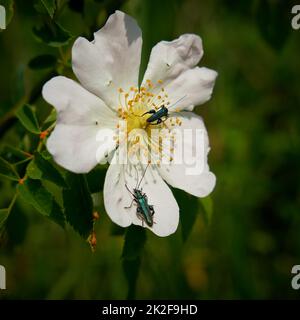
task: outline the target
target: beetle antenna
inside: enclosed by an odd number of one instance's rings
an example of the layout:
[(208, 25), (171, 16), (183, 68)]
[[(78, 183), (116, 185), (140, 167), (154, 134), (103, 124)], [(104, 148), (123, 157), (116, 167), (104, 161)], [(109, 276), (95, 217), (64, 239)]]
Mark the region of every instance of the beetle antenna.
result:
[(141, 179), (137, 187), (137, 189), (138, 189), (145, 175), (149, 165), (149, 163), (148, 163), (145, 169)]
[(173, 107), (187, 97), (187, 95), (184, 96), (179, 99), (168, 108)]
[(131, 192), (126, 183), (125, 184), (126, 189), (130, 192), (130, 193), (134, 198), (134, 194)]
[(138, 175), (138, 171), (136, 166), (134, 166), (134, 167), (136, 171), (136, 182), (137, 180), (136, 185), (136, 190), (138, 187), (139, 181), (138, 183), (139, 180)]

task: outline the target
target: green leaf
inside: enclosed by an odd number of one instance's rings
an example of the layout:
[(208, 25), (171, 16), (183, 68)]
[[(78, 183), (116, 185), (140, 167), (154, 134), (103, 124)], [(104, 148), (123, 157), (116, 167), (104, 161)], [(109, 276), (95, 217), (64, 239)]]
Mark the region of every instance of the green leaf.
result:
[(53, 18), (54, 14), (56, 10), (56, 4), (55, 0), (41, 0), (42, 5), (43, 4), (51, 18)]
[(51, 25), (45, 24), (43, 25), (39, 28), (35, 27), (33, 28), (33, 32), (37, 40), (46, 44), (53, 47), (59, 47), (68, 44), (68, 43), (71, 38), (71, 37), (70, 33), (57, 23), (53, 22)]
[(131, 226), (127, 228), (123, 250), (122, 257), (124, 259), (130, 260), (138, 258), (142, 253), (144, 246), (146, 242), (146, 234), (145, 229), (139, 226), (131, 225)]
[(127, 299), (135, 299), (136, 284), (139, 273), (141, 262), (142, 253), (146, 242), (146, 232), (144, 228), (137, 226), (133, 225), (126, 229), (125, 239), (122, 256), (123, 260), (122, 264), (124, 273), (128, 283), (128, 292)]
[(211, 197), (209, 196), (208, 196), (204, 198), (200, 198), (199, 200), (202, 206), (205, 213), (205, 218), (207, 223), (210, 224), (211, 220), (212, 220), (213, 210), (213, 201)]
[(8, 26), (12, 19), (14, 14), (14, 1), (12, 0), (1, 0), (0, 5), (4, 6), (4, 7), (6, 11), (6, 22), (5, 20), (6, 27)]
[(0, 209), (0, 231), (2, 230), (6, 221), (10, 214), (16, 200), (17, 196), (15, 195), (9, 207), (10, 208)]
[(67, 178), (67, 182), (70, 187), (63, 190), (63, 200), (65, 211), (66, 219), (74, 229), (76, 231), (86, 240), (92, 231), (93, 227), (93, 202), (88, 186), (86, 179), (84, 175), (79, 175), (71, 173), (68, 173)]
[(53, 108), (47, 118), (45, 119), (44, 124), (45, 125), (49, 124), (49, 125), (56, 121), (57, 117), (57, 113), (55, 109)]
[(56, 60), (57, 60), (55, 56), (48, 54), (43, 54), (45, 55), (40, 55), (30, 60), (29, 64), (28, 65), (31, 69), (35, 70), (51, 68), (55, 66), (56, 64)]
[(32, 107), (26, 104), (17, 110), (16, 115), (17, 117), (25, 128), (32, 133), (36, 134), (40, 134), (39, 124), (38, 123), (35, 111), (32, 108)]
[(35, 153), (34, 158), (27, 167), (27, 171), (26, 172), (29, 178), (36, 180), (42, 180), (44, 179), (52, 182), (58, 186), (65, 188), (67, 187), (67, 183), (62, 175), (58, 170), (51, 162), (51, 161), (41, 154), (39, 153)]
[(19, 184), (17, 188), (20, 194), (23, 199), (34, 207), (38, 212), (54, 221), (63, 227), (64, 227), (65, 219), (62, 210), (56, 201), (51, 193), (47, 190), (46, 190), (44, 186), (40, 180), (36, 180), (26, 179), (23, 184)]
[(9, 145), (5, 145), (3, 149), (2, 155), (11, 163), (18, 162), (29, 158), (30, 156), (30, 154), (25, 152), (22, 150), (21, 150)]
[(192, 231), (194, 225), (196, 221), (199, 208), (198, 202), (197, 198), (182, 191), (178, 189), (174, 190), (174, 194), (180, 207), (180, 217), (181, 227), (182, 237), (183, 241), (186, 241)]
[(90, 191), (92, 192), (90, 193), (96, 193), (101, 191), (102, 189), (103, 191), (104, 182), (106, 174), (106, 169), (108, 169), (104, 166), (99, 166), (97, 167), (86, 175)]
[(18, 173), (16, 171), (13, 165), (12, 165), (4, 159), (1, 156), (0, 158), (0, 175), (4, 177), (14, 181), (18, 181), (19, 179)]
[(42, 129), (43, 131), (48, 129), (50, 126), (54, 125), (55, 122), (57, 118), (57, 113), (55, 109), (53, 108), (48, 116), (43, 122)]

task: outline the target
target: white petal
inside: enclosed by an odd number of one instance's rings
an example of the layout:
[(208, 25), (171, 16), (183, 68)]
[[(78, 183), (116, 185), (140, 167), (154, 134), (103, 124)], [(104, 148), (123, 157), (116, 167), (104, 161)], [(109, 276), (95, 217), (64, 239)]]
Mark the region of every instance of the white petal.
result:
[[(204, 197), (211, 193), (215, 186), (216, 180), (215, 175), (209, 171), (209, 167), (207, 163), (207, 156), (210, 148), (207, 133), (202, 118), (190, 112), (180, 112), (178, 118), (182, 121), (182, 125), (177, 132), (175, 145), (174, 148), (174, 161), (168, 164), (161, 164), (159, 171), (162, 177), (172, 186), (183, 190), (197, 197)], [(168, 153), (166, 145), (164, 152)], [(182, 139), (179, 139), (181, 135)]]
[[(57, 111), (57, 125), (47, 141), (47, 147), (57, 163), (69, 170), (78, 173), (84, 173), (89, 171), (110, 152), (115, 148), (115, 142), (113, 141), (114, 127), (117, 119), (114, 113), (97, 97), (83, 88), (74, 81), (64, 77), (59, 76), (52, 79), (44, 85), (42, 94), (46, 101), (54, 106)], [(102, 142), (99, 137), (103, 136)]]
[[(115, 142), (113, 139), (113, 131), (110, 129), (101, 129), (84, 126), (74, 125), (57, 124), (54, 130), (51, 134), (47, 142), (47, 147), (56, 162), (67, 170), (77, 173), (86, 173), (93, 169), (98, 163), (103, 161), (108, 155), (116, 147)], [(102, 133), (105, 137), (102, 142), (97, 141), (97, 136)]]
[[(123, 227), (126, 227), (133, 223), (134, 224), (146, 227), (152, 231), (157, 235), (162, 237), (167, 236), (175, 232), (178, 226), (179, 220), (179, 209), (176, 201), (170, 189), (155, 170), (153, 170), (149, 166), (139, 188), (148, 196), (148, 205), (153, 205), (155, 213), (153, 217), (154, 223), (151, 228), (137, 217), (137, 207), (134, 202), (130, 208), (124, 208), (131, 205), (133, 197), (126, 188), (125, 183), (132, 192), (137, 184), (137, 175), (133, 167), (129, 165), (111, 164), (107, 172), (104, 187), (104, 202), (106, 210), (112, 221)], [(142, 171), (139, 171), (139, 180), (142, 175)]]
[(42, 94), (45, 100), (53, 106), (54, 106), (58, 113), (58, 123), (70, 124), (89, 125), (95, 126), (97, 122), (98, 127), (114, 127), (117, 121), (116, 113), (108, 108), (102, 100), (82, 87), (82, 86), (70, 79), (62, 76), (57, 76), (48, 81), (43, 87)]
[(169, 82), (174, 80), (177, 76), (186, 70), (192, 68), (198, 64), (203, 54), (202, 41), (199, 36), (191, 34), (185, 34), (175, 40), (170, 42), (164, 41), (159, 42), (156, 46), (154, 46), (151, 52), (150, 58), (144, 78), (143, 82), (143, 86), (146, 86), (146, 80), (149, 79), (156, 85), (159, 80), (163, 80), (163, 86), (166, 86)]
[(142, 44), (141, 31), (134, 19), (120, 11), (117, 11), (109, 17), (104, 27), (94, 34), (94, 39), (91, 43), (87, 39), (80, 37), (75, 41), (72, 51), (72, 64), (74, 72), (84, 87), (98, 96), (108, 105), (113, 108), (117, 108), (119, 103), (119, 98), (118, 87), (127, 91), (132, 86), (138, 86), (138, 79)]
[(217, 75), (216, 71), (203, 67), (195, 67), (197, 68), (187, 70), (181, 74), (173, 81), (164, 88), (169, 93), (170, 111), (177, 109), (182, 110), (188, 110), (192, 111), (195, 105), (196, 106), (204, 103), (210, 99), (213, 91), (213, 89)]

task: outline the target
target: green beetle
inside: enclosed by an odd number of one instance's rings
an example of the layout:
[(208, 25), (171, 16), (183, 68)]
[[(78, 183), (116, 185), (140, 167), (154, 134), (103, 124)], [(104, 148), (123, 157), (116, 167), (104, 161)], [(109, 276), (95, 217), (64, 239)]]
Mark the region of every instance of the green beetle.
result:
[(132, 201), (130, 206), (124, 208), (131, 208), (133, 203), (136, 203), (137, 207), (136, 214), (138, 218), (142, 221), (142, 224), (145, 223), (150, 227), (152, 227), (154, 223), (153, 217), (155, 212), (153, 206), (148, 204), (148, 198), (146, 194), (142, 192), (142, 189), (138, 189), (145, 175), (147, 169), (149, 165), (147, 165), (147, 166), (142, 177), (140, 181), (137, 185), (133, 190), (133, 193), (128, 187), (126, 183), (125, 186), (130, 193), (133, 197)]

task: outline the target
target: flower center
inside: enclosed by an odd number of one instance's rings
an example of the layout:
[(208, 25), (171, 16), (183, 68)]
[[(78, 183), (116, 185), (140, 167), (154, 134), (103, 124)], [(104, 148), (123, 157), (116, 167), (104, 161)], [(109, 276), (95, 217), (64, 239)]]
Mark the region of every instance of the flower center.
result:
[[(170, 145), (174, 143), (174, 138), (171, 134), (171, 127), (181, 124), (178, 118), (161, 119), (162, 123), (157, 123), (157, 121), (150, 123), (146, 120), (163, 106), (167, 107), (171, 104), (168, 100), (168, 95), (162, 85), (162, 81), (158, 79), (158, 84), (156, 87), (150, 80), (146, 80), (146, 85), (139, 88), (131, 87), (127, 93), (121, 88), (118, 89), (119, 93), (119, 101), (118, 116), (121, 122), (117, 125), (119, 135), (115, 137), (119, 145), (123, 141), (122, 137), (126, 140), (128, 148), (128, 154), (141, 155), (141, 153), (148, 158), (153, 156), (154, 153), (161, 158), (165, 153), (163, 150), (162, 141), (168, 137), (171, 141)], [(168, 159), (172, 159), (172, 154), (168, 151)], [(156, 131), (156, 135), (159, 137), (153, 137), (153, 131)], [(121, 124), (120, 123), (125, 123), (125, 126)]]

